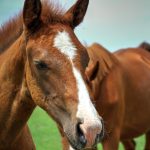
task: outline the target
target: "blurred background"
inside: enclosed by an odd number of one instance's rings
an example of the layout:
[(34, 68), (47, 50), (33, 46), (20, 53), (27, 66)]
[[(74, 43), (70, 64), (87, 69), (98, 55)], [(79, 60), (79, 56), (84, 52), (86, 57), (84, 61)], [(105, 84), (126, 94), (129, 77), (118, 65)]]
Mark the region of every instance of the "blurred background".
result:
[[(93, 42), (97, 42), (101, 44), (105, 47), (110, 51), (114, 51), (123, 48), (130, 47), (134, 47), (138, 46), (141, 42), (145, 41), (150, 42), (150, 0), (90, 0), (89, 8), (83, 23), (78, 27), (75, 31), (79, 39), (84, 43), (89, 45), (93, 43)], [(60, 150), (61, 148), (59, 133), (58, 132), (54, 122), (51, 120), (49, 118), (42, 110), (38, 108), (34, 112), (29, 122), (30, 127), (33, 135), (34, 140), (36, 144), (37, 150)], [(20, 11), (22, 10), (24, 0), (0, 0), (0, 26), (5, 23), (8, 19), (16, 15)], [(66, 9), (70, 7), (76, 0), (59, 0), (59, 3)], [(141, 138), (135, 139), (138, 141), (137, 150), (142, 150), (144, 143), (144, 137), (139, 137)], [(123, 148), (120, 146), (120, 150)]]

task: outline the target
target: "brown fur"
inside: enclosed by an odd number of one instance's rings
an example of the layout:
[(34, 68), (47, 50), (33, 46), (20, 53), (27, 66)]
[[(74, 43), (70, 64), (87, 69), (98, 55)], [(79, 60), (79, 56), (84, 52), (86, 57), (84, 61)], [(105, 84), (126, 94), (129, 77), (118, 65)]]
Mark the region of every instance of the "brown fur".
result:
[(2, 26), (0, 29), (0, 51), (1, 53), (9, 47), (21, 34), (23, 29), (22, 18), (22, 17), (18, 15), (18, 16), (13, 19), (12, 19), (3, 25)]

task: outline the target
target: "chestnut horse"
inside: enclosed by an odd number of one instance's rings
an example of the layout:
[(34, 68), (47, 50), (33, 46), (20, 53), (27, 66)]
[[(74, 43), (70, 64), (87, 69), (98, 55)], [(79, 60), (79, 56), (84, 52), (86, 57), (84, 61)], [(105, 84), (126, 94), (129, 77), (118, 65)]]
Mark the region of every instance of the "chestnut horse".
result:
[[(133, 48), (123, 49), (113, 53), (109, 52), (105, 48), (98, 44), (94, 44), (87, 48), (88, 53), (90, 58), (89, 64), (86, 70), (87, 79), (89, 87), (91, 88), (94, 95), (95, 104), (96, 108), (99, 113), (103, 118), (105, 122), (105, 127), (108, 134), (108, 138), (104, 139), (102, 143), (104, 150), (117, 150), (118, 148), (119, 141), (122, 141), (124, 146), (126, 150), (135, 150), (135, 143), (133, 138), (137, 137), (143, 134), (146, 134), (146, 141), (145, 150), (150, 150), (150, 81), (150, 45), (146, 43), (142, 43), (138, 48)], [(64, 136), (63, 138), (64, 150), (73, 150), (71, 147), (69, 148)], [(91, 150), (97, 150), (96, 149), (89, 149)]]
[(102, 120), (95, 109), (91, 101), (92, 96), (90, 90), (87, 86), (85, 76), (85, 69), (89, 61), (89, 57), (85, 48), (79, 41), (74, 33), (74, 28), (81, 23), (85, 15), (89, 0), (78, 0), (67, 12), (63, 13), (58, 7), (54, 8), (54, 5), (43, 2), (42, 4), (40, 0), (25, 0), (23, 12), (23, 17), (20, 15), (0, 29), (0, 48), (1, 52), (0, 57), (0, 132), (0, 149), (3, 150), (28, 150), (35, 149), (30, 133), (27, 126), (27, 122), (36, 106), (39, 106), (43, 109), (54, 119), (65, 134), (72, 147), (79, 150), (83, 148), (91, 147), (99, 142), (103, 134), (103, 127)]

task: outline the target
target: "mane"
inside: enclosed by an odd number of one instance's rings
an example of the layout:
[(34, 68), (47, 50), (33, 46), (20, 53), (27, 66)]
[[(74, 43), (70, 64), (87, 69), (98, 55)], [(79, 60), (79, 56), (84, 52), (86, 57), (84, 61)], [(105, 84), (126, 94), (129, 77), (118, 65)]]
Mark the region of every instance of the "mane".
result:
[[(12, 43), (22, 34), (23, 30), (23, 21), (22, 12), (16, 16), (8, 21), (3, 25), (0, 28), (0, 53), (2, 53), (5, 49), (9, 48)], [(43, 22), (43, 23), (47, 24), (52, 23), (58, 23), (58, 22), (62, 23), (66, 23), (65, 19), (63, 18), (64, 12), (62, 8), (57, 4), (55, 4), (51, 2), (43, 0), (42, 3), (42, 9), (41, 18)]]
[(97, 62), (98, 60), (99, 64), (99, 69), (100, 67), (98, 74), (99, 81), (101, 81), (102, 80), (104, 76), (106, 76), (115, 65), (116, 63), (117, 65), (118, 61), (116, 57), (106, 49), (102, 46), (96, 43), (94, 43), (94, 44), (87, 48), (89, 55), (90, 59), (90, 63), (95, 62)]
[(1, 53), (11, 45), (21, 34), (23, 30), (22, 21), (21, 15), (19, 15), (14, 18), (10, 20), (3, 25), (1, 26), (0, 31), (0, 53)]
[(139, 47), (140, 48), (142, 48), (150, 52), (150, 44), (146, 42), (144, 42), (140, 44)]

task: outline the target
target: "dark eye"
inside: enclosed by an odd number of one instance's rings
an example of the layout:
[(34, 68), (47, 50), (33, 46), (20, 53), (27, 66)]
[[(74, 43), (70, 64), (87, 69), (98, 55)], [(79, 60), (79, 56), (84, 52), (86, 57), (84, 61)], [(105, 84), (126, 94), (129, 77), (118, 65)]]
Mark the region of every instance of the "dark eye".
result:
[(38, 60), (34, 60), (34, 63), (37, 69), (40, 70), (44, 70), (48, 69), (48, 67), (46, 63), (42, 61)]

